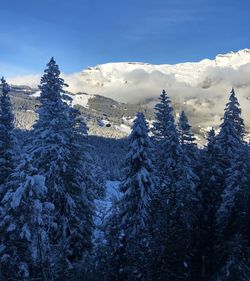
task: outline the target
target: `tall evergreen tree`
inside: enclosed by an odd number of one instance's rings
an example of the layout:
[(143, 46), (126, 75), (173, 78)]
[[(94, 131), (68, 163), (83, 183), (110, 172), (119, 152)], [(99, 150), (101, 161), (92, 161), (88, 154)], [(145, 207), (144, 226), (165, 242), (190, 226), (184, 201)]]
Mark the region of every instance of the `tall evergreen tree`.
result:
[[(194, 209), (194, 205), (197, 200), (196, 184), (197, 176), (193, 173), (190, 161), (184, 152), (179, 142), (179, 137), (176, 126), (174, 122), (173, 110), (164, 90), (160, 98), (160, 103), (155, 106), (156, 114), (156, 119), (153, 130), (156, 143), (155, 151), (157, 162), (157, 170), (160, 181), (160, 185), (158, 185), (155, 198), (152, 202), (152, 222), (151, 227), (152, 237), (152, 267), (155, 268), (152, 278), (155, 280), (185, 280), (188, 270), (188, 256), (190, 251), (189, 244), (193, 221), (195, 220)], [(186, 233), (185, 238), (180, 234), (184, 232)]]
[[(237, 99), (234, 90), (232, 89), (229, 101), (226, 106), (222, 123), (220, 127), (220, 132), (216, 140), (219, 151), (219, 161), (223, 167), (223, 179), (221, 185), (222, 202), (217, 214), (218, 216), (217, 221), (220, 226), (220, 233), (219, 250), (221, 262), (221, 268), (229, 272), (228, 268), (229, 264), (233, 264), (231, 273), (234, 275), (227, 277), (235, 279), (237, 275), (239, 280), (245, 280), (243, 277), (243, 272), (240, 272), (239, 268), (235, 272), (235, 256), (239, 257), (240, 254), (245, 247), (244, 239), (242, 239), (242, 234), (235, 222), (235, 216), (231, 214), (229, 221), (226, 220), (227, 214), (227, 206), (237, 206), (239, 196), (235, 196), (240, 186), (242, 185), (244, 192), (242, 197), (247, 196), (247, 188), (243, 187), (246, 179), (246, 172), (247, 168), (242, 166), (242, 162), (240, 161), (239, 156), (243, 157), (243, 154), (246, 154), (244, 147), (244, 139), (245, 131), (244, 122), (241, 116), (241, 110)], [(236, 256), (235, 251), (236, 247), (238, 252)], [(238, 184), (235, 182), (239, 180), (240, 177), (241, 179)], [(240, 212), (241, 208), (240, 208), (235, 212)], [(241, 275), (243, 279), (239, 279)], [(241, 226), (245, 225), (243, 222)], [(233, 207), (232, 212), (235, 210)]]
[(30, 162), (30, 158), (26, 155), (22, 155), (22, 160), (10, 177), (7, 187), (7, 191), (1, 203), (1, 221), (0, 225), (1, 239), (1, 245), (0, 258), (1, 262), (0, 271), (1, 280), (29, 280), (32, 278), (40, 278), (40, 280), (49, 280), (48, 271), (50, 265), (47, 258), (49, 252), (48, 245), (48, 239), (46, 231), (46, 224), (48, 215), (53, 207), (51, 204), (45, 202), (44, 199), (47, 189), (45, 185), (45, 178), (39, 174)]
[(245, 133), (245, 129), (244, 122), (241, 116), (241, 111), (234, 89), (232, 89), (229, 99), (229, 101), (226, 105), (224, 115), (222, 119), (223, 121), (220, 127), (220, 131), (216, 139), (217, 144), (221, 150), (221, 160), (224, 164), (226, 169), (229, 168), (231, 161), (237, 153), (238, 148), (241, 147)]
[(113, 267), (113, 272), (109, 273), (109, 280), (145, 280), (146, 272), (145, 256), (143, 255), (146, 251), (148, 239), (147, 234), (147, 230), (149, 219), (149, 203), (152, 199), (152, 197), (155, 187), (155, 172), (151, 158), (152, 156), (152, 144), (148, 134), (148, 126), (143, 113), (138, 113), (132, 127), (132, 131), (129, 137), (129, 151), (126, 158), (125, 165), (125, 174), (120, 186), (123, 195), (117, 206), (116, 212), (111, 216), (107, 230), (107, 240), (112, 249), (112, 255), (108, 250), (109, 260), (116, 268)]
[(155, 183), (154, 180), (154, 170), (151, 158), (152, 156), (152, 144), (148, 134), (148, 127), (143, 113), (138, 112), (132, 127), (132, 131), (129, 137), (129, 152), (126, 158), (125, 178), (121, 184), (121, 190), (124, 194), (121, 201), (122, 215), (122, 223), (124, 226), (124, 230), (128, 228), (131, 233), (136, 233), (141, 227), (145, 226), (147, 219), (147, 208), (153, 192)]
[(191, 130), (192, 126), (189, 124), (188, 119), (184, 111), (182, 111), (179, 118), (178, 127), (180, 138), (180, 143), (182, 146), (187, 145), (194, 145), (195, 139), (194, 135)]
[(171, 106), (171, 102), (165, 90), (163, 90), (161, 94), (159, 99), (160, 101), (159, 103), (155, 105), (155, 120), (153, 124), (153, 128), (152, 128), (154, 140), (157, 141), (163, 140), (169, 137), (169, 132), (168, 128), (169, 124), (174, 123), (173, 110)]
[(51, 221), (51, 226), (49, 230), (49, 241), (51, 245), (51, 257), (54, 261), (54, 276), (59, 280), (70, 279), (70, 267), (74, 271), (77, 265), (91, 249), (92, 245), (93, 214), (94, 210), (93, 201), (97, 193), (94, 186), (95, 184), (89, 164), (91, 160), (87, 151), (86, 126), (83, 121), (79, 119), (79, 111), (70, 107), (69, 103), (69, 97), (64, 94), (63, 88), (65, 85), (64, 80), (60, 76), (60, 71), (53, 57), (48, 64), (39, 86), (41, 93), (39, 100), (41, 104), (38, 110), (39, 119), (34, 126), (32, 137), (32, 143), (28, 150), (32, 156), (34, 165), (45, 177), (45, 183), (48, 191), (46, 195), (46, 200), (54, 205), (54, 211)]
[(12, 108), (9, 95), (10, 89), (9, 85), (2, 76), (1, 83), (2, 94), (0, 98), (0, 198), (4, 197), (5, 188), (4, 184), (8, 178), (14, 167), (15, 144), (14, 131), (14, 116), (12, 112)]
[(216, 219), (218, 210), (221, 202), (221, 194), (223, 189), (224, 175), (224, 167), (220, 160), (220, 148), (216, 143), (215, 129), (211, 129), (208, 135), (207, 144), (201, 151), (199, 165), (197, 170), (199, 178), (198, 189), (200, 195), (196, 210), (197, 216), (195, 231), (193, 232), (192, 247), (194, 249), (191, 261), (191, 280), (209, 280), (217, 271), (220, 266), (220, 262), (217, 250), (218, 240), (219, 226)]
[(242, 149), (238, 151), (238, 155), (236, 155), (228, 171), (228, 176), (225, 181), (225, 188), (222, 194), (222, 202), (218, 212), (218, 222), (221, 227), (221, 240), (223, 240), (223, 256), (226, 261), (220, 273), (222, 277), (222, 280), (241, 280), (243, 281), (248, 280), (250, 272), (250, 203), (250, 156), (248, 146), (242, 146)]

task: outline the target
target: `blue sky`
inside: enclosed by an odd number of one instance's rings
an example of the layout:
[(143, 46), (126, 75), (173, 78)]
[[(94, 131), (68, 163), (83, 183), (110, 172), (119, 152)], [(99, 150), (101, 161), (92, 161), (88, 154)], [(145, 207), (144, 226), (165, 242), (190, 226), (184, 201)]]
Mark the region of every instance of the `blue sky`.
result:
[(142, 61), (156, 64), (163, 63), (174, 63), (188, 61), (197, 61), (204, 58), (213, 58), (216, 54), (231, 51), (236, 51), (243, 48), (250, 48), (250, 0), (244, 0), (94, 0), (10, 0), (1, 2), (0, 31), (0, 71), (7, 76), (23, 75), (33, 73), (41, 73), (50, 57), (54, 55), (62, 71), (67, 73), (79, 71), (88, 66), (109, 62), (132, 61)]

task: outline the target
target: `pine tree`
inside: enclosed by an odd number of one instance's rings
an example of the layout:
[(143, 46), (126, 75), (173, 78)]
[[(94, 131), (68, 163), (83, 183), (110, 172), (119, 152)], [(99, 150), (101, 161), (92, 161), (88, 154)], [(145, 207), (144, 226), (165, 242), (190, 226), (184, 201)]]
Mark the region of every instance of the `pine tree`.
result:
[(2, 94), (0, 98), (0, 198), (4, 197), (5, 189), (5, 184), (7, 180), (11, 173), (14, 166), (15, 147), (14, 128), (14, 116), (12, 112), (12, 109), (9, 95), (10, 89), (9, 85), (2, 76), (1, 82)]
[(185, 153), (189, 158), (191, 162), (194, 169), (198, 166), (199, 151), (195, 142), (196, 139), (191, 129), (192, 127), (189, 123), (186, 115), (184, 111), (182, 111), (179, 118), (178, 127), (179, 136), (180, 140), (180, 144)]
[(171, 106), (171, 102), (165, 90), (163, 90), (161, 94), (159, 99), (160, 101), (159, 103), (155, 105), (155, 120), (153, 124), (153, 128), (152, 129), (155, 141), (160, 141), (160, 140), (168, 138), (168, 127), (169, 123), (174, 123), (173, 110)]
[(235, 94), (234, 89), (232, 89), (231, 94), (229, 98), (229, 102), (226, 105), (222, 124), (220, 126), (220, 131), (216, 139), (217, 144), (221, 150), (221, 160), (224, 164), (226, 169), (229, 168), (231, 159), (233, 159), (235, 154), (240, 146), (242, 145), (244, 134), (245, 136), (245, 128), (243, 119), (241, 117), (241, 110), (237, 98)]
[(147, 230), (149, 219), (149, 204), (152, 198), (155, 186), (155, 171), (151, 160), (152, 154), (152, 144), (148, 134), (148, 126), (143, 113), (138, 113), (132, 127), (132, 131), (129, 137), (129, 149), (125, 162), (124, 178), (120, 185), (120, 189), (123, 193), (122, 197), (113, 213), (109, 219), (108, 226), (106, 232), (107, 245), (110, 247), (107, 251), (109, 257), (106, 262), (112, 263), (112, 270), (108, 272), (108, 276), (107, 280), (141, 280), (146, 277), (145, 257), (142, 253), (146, 251), (147, 245)]
[(145, 226), (147, 219), (147, 211), (149, 200), (151, 199), (154, 187), (154, 170), (151, 158), (152, 156), (152, 144), (148, 134), (148, 127), (143, 113), (138, 112), (132, 127), (132, 131), (129, 137), (129, 152), (126, 158), (125, 165), (126, 165), (125, 174), (125, 178), (121, 184), (121, 190), (124, 194), (121, 204), (122, 208), (122, 223), (125, 229), (129, 229), (130, 233), (135, 233), (140, 230), (140, 228)]
[(69, 279), (77, 264), (82, 261), (92, 248), (92, 244), (93, 214), (94, 210), (93, 201), (97, 193), (95, 189), (95, 179), (93, 179), (90, 164), (91, 160), (89, 156), (87, 144), (86, 127), (85, 123), (79, 119), (79, 112), (68, 104), (70, 101), (68, 96), (64, 94), (63, 88), (65, 84), (62, 78), (60, 78), (60, 71), (53, 57), (48, 64), (39, 86), (41, 93), (39, 100), (41, 105), (38, 111), (39, 119), (35, 125), (32, 135), (32, 143), (28, 150), (32, 156), (34, 165), (45, 177), (45, 183), (48, 190), (46, 196), (46, 200), (54, 205), (55, 209), (51, 221), (52, 225), (49, 230), (49, 241), (51, 245), (51, 258), (54, 259), (54, 276), (60, 280)]
[[(151, 226), (152, 238), (152, 263), (151, 267), (155, 268), (152, 278), (155, 280), (183, 280), (188, 272), (188, 260), (190, 237), (192, 230), (192, 226), (195, 219), (194, 209), (194, 205), (197, 200), (196, 183), (197, 177), (193, 172), (189, 158), (186, 156), (179, 142), (179, 137), (172, 112), (173, 112), (169, 99), (164, 90), (160, 98), (160, 103), (155, 106), (156, 114), (156, 119), (153, 130), (156, 145), (155, 152), (157, 161), (156, 165), (160, 183), (157, 188), (155, 198), (152, 202), (152, 222)], [(184, 231), (186, 233), (185, 237), (181, 236)]]
[[(236, 131), (238, 136), (242, 141), (245, 134), (245, 127), (244, 122), (240, 115), (241, 115), (241, 110), (239, 106), (240, 106), (234, 90), (235, 89), (232, 89), (231, 94), (229, 98), (229, 102), (226, 105), (225, 114), (223, 120), (227, 119), (231, 121), (233, 123), (235, 131)], [(223, 125), (220, 127), (223, 128)]]
[[(153, 125), (153, 129), (152, 130), (154, 134), (153, 138), (156, 140), (155, 151), (157, 162), (157, 167), (158, 175), (160, 179), (161, 183), (161, 188), (164, 193), (167, 190), (169, 186), (173, 187), (173, 185), (179, 186), (178, 193), (180, 193), (180, 196), (192, 196), (195, 191), (195, 182), (197, 179), (196, 175), (194, 174), (192, 170), (190, 161), (181, 146), (179, 140), (179, 136), (175, 122), (174, 124), (173, 110), (171, 106), (171, 103), (165, 91), (164, 90), (160, 97), (160, 103), (155, 106), (156, 114), (156, 120)], [(181, 184), (183, 180), (185, 184)]]
[(1, 221), (0, 225), (1, 239), (1, 245), (0, 258), (1, 262), (0, 271), (1, 280), (28, 280), (31, 278), (42, 278), (39, 280), (49, 280), (48, 272), (49, 264), (47, 257), (49, 250), (47, 246), (48, 239), (46, 231), (46, 224), (49, 212), (54, 206), (44, 201), (45, 195), (47, 191), (45, 184), (45, 178), (39, 174), (30, 162), (30, 158), (26, 155), (22, 155), (22, 160), (10, 177), (7, 187), (7, 191), (1, 203)]
[[(216, 140), (219, 152), (219, 160), (218, 160), (223, 168), (223, 179), (221, 183), (221, 188), (222, 200), (221, 205), (217, 213), (217, 220), (220, 227), (219, 255), (218, 259), (222, 260), (221, 265), (221, 273), (223, 277), (226, 270), (229, 275), (227, 276), (228, 280), (238, 278), (241, 280), (245, 280), (243, 276), (245, 271), (240, 266), (240, 260), (245, 249), (246, 248), (244, 239), (241, 231), (235, 220), (235, 216), (232, 212), (241, 213), (242, 208), (238, 204), (238, 190), (240, 186), (244, 187), (247, 181), (246, 176), (246, 168), (241, 161), (240, 157), (245, 159), (246, 163), (248, 162), (243, 154), (247, 154), (245, 151), (244, 137), (245, 133), (244, 121), (241, 117), (241, 110), (233, 88), (229, 100), (226, 106), (222, 123), (220, 127), (220, 132)], [(247, 188), (243, 188), (243, 199), (247, 194)], [(244, 199), (241, 203), (245, 205), (246, 201)], [(239, 223), (243, 227), (246, 225), (243, 223)], [(235, 270), (235, 262), (237, 265), (237, 270)], [(231, 206), (238, 206), (231, 209)], [(231, 214), (228, 219), (228, 213)], [(228, 212), (228, 208), (232, 210)]]
[(223, 173), (224, 167), (220, 161), (220, 149), (216, 142), (215, 130), (211, 129), (208, 135), (207, 144), (200, 152), (199, 165), (197, 170), (199, 179), (198, 187), (199, 195), (199, 202), (196, 208), (196, 212), (198, 216), (197, 222), (194, 233), (193, 231), (192, 248), (194, 249), (190, 264), (191, 262), (191, 280), (209, 280), (209, 278), (215, 274), (219, 266), (220, 262), (217, 250), (219, 227), (216, 220), (218, 208), (220, 207), (222, 190), (224, 179), (224, 175)]
[(218, 223), (221, 225), (222, 235), (224, 242), (223, 254), (226, 259), (226, 263), (221, 272), (222, 276), (226, 275), (227, 280), (248, 280), (250, 272), (250, 227), (250, 182), (250, 156), (248, 146), (242, 146), (242, 148), (235, 157), (231, 166), (228, 170), (228, 176), (225, 182), (225, 188), (222, 194), (222, 202), (218, 212)]
[(182, 146), (183, 147), (185, 145), (193, 145), (195, 140), (194, 134), (193, 134), (191, 130), (192, 126), (189, 125), (187, 116), (186, 115), (184, 111), (182, 111), (179, 118), (178, 127), (179, 132), (180, 136), (180, 143)]

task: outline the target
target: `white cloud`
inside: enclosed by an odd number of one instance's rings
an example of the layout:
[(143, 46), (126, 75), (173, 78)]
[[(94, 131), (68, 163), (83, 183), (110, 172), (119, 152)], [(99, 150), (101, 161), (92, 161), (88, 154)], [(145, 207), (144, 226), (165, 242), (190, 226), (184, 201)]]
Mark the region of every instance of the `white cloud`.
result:
[(23, 76), (18, 76), (11, 78), (8, 79), (8, 83), (14, 85), (24, 85), (29, 86), (34, 88), (38, 88), (37, 87), (40, 81), (40, 76), (38, 75), (27, 75)]

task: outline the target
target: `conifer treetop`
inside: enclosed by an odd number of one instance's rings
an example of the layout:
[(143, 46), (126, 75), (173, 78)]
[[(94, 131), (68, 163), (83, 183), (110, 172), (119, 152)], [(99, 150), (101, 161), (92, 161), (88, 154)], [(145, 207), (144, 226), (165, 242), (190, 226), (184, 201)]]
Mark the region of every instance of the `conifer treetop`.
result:
[(245, 127), (244, 122), (241, 116), (241, 109), (237, 98), (233, 87), (230, 93), (229, 101), (226, 105), (225, 111), (224, 113), (224, 117), (222, 118), (223, 122), (220, 127), (221, 127), (222, 134), (223, 132), (224, 128), (230, 124), (235, 132), (236, 135), (242, 140), (245, 134)]
[(3, 95), (5, 95), (9, 93), (10, 89), (10, 88), (4, 77), (2, 77), (1, 80), (2, 87), (2, 91)]
[(165, 90), (163, 90), (161, 94), (159, 99), (160, 101), (159, 103), (155, 105), (155, 112), (156, 120), (153, 124), (153, 128), (152, 130), (154, 134), (154, 139), (157, 141), (167, 138), (170, 131), (168, 129), (169, 123), (174, 123), (173, 110), (172, 105), (171, 107), (171, 102)]
[(4, 77), (2, 77), (1, 80), (2, 96), (1, 94), (0, 101), (0, 125), (3, 129), (3, 125), (6, 129), (12, 130), (14, 127), (14, 116), (12, 112), (12, 108), (9, 95), (10, 89), (10, 87), (6, 81)]
[(63, 87), (68, 86), (60, 76), (60, 70), (53, 57), (52, 57), (48, 64), (47, 63), (47, 67), (44, 71), (44, 75), (41, 78), (39, 89), (41, 90), (41, 94), (40, 99), (42, 103), (44, 99), (45, 99), (56, 102), (57, 101), (61, 99), (61, 94), (65, 93)]
[(130, 137), (129, 153), (127, 155), (126, 160), (125, 177), (121, 185), (121, 190), (124, 194), (122, 201), (122, 210), (123, 216), (122, 222), (126, 228), (131, 226), (134, 230), (141, 226), (145, 225), (147, 214), (148, 203), (152, 195), (154, 187), (154, 170), (151, 158), (152, 143), (148, 135), (148, 126), (143, 113), (139, 112), (137, 115), (132, 126), (132, 131)]
[(180, 115), (178, 125), (180, 136), (180, 141), (181, 145), (188, 144), (194, 144), (192, 143), (196, 140), (195, 139), (194, 135), (191, 130), (192, 126), (189, 124), (188, 119), (184, 111), (182, 111)]

